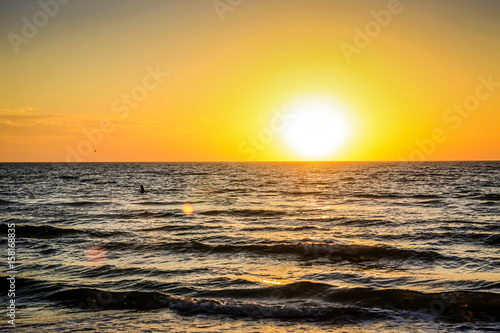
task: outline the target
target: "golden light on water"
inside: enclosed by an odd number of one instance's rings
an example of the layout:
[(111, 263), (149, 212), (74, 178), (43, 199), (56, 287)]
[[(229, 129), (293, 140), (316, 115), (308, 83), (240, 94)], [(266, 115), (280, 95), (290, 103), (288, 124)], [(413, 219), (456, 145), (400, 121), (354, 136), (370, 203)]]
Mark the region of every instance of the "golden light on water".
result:
[(278, 285), (282, 285), (283, 283), (279, 281), (274, 280), (270, 280), (264, 279), (261, 281), (266, 284)]

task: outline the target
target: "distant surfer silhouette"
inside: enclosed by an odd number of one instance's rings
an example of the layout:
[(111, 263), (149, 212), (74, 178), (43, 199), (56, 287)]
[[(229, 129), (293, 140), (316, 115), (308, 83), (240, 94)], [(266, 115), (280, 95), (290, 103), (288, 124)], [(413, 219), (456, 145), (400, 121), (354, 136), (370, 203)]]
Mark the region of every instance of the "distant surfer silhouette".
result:
[(143, 193), (145, 192), (144, 186), (141, 184), (140, 187), (140, 192)]

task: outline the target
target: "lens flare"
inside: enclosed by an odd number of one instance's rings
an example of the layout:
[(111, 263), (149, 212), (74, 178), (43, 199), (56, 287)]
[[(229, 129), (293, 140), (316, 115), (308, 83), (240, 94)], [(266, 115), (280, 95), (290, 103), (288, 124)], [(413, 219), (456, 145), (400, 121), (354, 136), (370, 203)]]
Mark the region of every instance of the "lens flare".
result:
[(98, 262), (103, 261), (107, 258), (107, 251), (103, 246), (99, 245), (95, 245), (85, 250), (85, 255), (88, 261), (94, 262)]
[(194, 210), (191, 204), (189, 203), (184, 203), (183, 206), (183, 211), (186, 215), (190, 215), (193, 214)]

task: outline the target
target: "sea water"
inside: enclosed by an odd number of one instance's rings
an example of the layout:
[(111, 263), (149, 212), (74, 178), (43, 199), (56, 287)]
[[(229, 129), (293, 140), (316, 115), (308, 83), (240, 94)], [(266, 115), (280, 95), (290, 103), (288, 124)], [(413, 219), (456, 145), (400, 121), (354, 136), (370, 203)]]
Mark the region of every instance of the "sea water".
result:
[[(0, 164), (0, 194), (2, 266), (2, 312), (0, 330), (12, 327), (8, 306), (15, 301), (15, 329), (26, 332), (134, 331), (155, 332), (273, 332), (326, 331), (330, 332), (473, 331), (492, 331), (500, 327), (500, 162), (332, 163), (28, 163)], [(15, 261), (8, 260), (9, 236), (15, 237)], [(8, 271), (14, 271), (14, 297), (8, 293), (12, 285)], [(147, 192), (140, 193), (142, 183)]]

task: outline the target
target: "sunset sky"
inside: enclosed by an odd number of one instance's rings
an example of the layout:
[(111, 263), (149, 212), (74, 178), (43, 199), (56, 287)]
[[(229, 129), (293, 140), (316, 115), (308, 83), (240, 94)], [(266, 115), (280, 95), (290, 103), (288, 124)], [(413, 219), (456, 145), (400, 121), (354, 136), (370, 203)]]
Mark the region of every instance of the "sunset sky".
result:
[[(454, 1), (416, 0), (386, 1), (284, 0), (197, 0), (183, 1), (52, 0), (26, 1), (2, 1), (0, 5), (0, 162), (115, 161), (172, 161), (419, 160), (500, 160), (500, 1)], [(297, 117), (296, 127), (311, 122), (313, 133), (292, 128)], [(319, 106), (332, 118), (312, 117)], [(321, 145), (308, 136), (315, 132), (320, 135)], [(332, 147), (322, 146), (330, 140)]]

